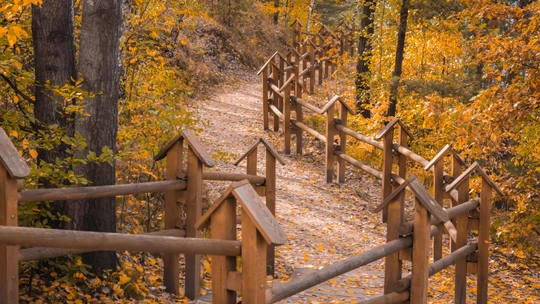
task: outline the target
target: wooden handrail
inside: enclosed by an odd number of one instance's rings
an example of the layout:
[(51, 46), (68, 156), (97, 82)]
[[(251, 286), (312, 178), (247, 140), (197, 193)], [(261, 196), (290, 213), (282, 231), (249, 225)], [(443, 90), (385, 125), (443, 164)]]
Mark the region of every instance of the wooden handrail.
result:
[(34, 246), (56, 248), (89, 249), (96, 251), (132, 251), (162, 253), (207, 254), (225, 256), (239, 256), (241, 253), (241, 241), (234, 241), (214, 240), (195, 238), (179, 238), (175, 237), (111, 233), (51, 229), (19, 227), (0, 226), (0, 244), (11, 246)]
[(285, 118), (283, 114), (283, 113), (280, 112), (278, 108), (273, 105), (269, 105), (270, 110), (282, 120), (286, 119)]
[[(19, 250), (19, 262), (26, 261), (60, 257), (62, 256), (74, 254), (81, 254), (96, 251), (93, 249), (73, 249), (55, 248), (39, 247), (30, 248), (24, 249)], [(172, 229), (168, 230), (164, 230), (143, 234), (141, 235), (167, 236), (176, 237), (185, 237), (185, 229)]]
[(363, 135), (343, 126), (340, 124), (335, 124), (335, 128), (338, 130), (343, 132), (359, 140), (372, 146), (382, 150), (384, 145), (380, 142), (368, 137)]
[(310, 104), (306, 101), (302, 99), (295, 96), (291, 96), (291, 99), (295, 102), (316, 113), (317, 114), (319, 114), (324, 115), (320, 113), (323, 111), (322, 110), (322, 109)]
[(247, 180), (251, 183), (257, 184), (258, 185), (262, 185), (266, 183), (266, 178), (262, 176), (248, 174), (238, 173), (233, 173), (213, 171), (203, 171), (202, 178), (203, 176), (203, 180), (226, 181), (238, 181)]
[[(476, 251), (478, 247), (478, 243), (471, 243), (466, 245), (447, 255), (440, 260), (436, 261), (429, 266), (429, 276), (432, 276), (446, 268), (450, 266), (455, 264), (459, 260), (465, 258), (470, 254)], [(410, 288), (411, 282), (411, 277), (410, 275), (399, 280), (395, 292), (401, 292), (406, 290)]]
[[(473, 210), (477, 208), (480, 204), (480, 199), (474, 199), (467, 202), (445, 210), (449, 218), (453, 219), (463, 214)], [(406, 235), (412, 233), (414, 228), (414, 224), (412, 220), (401, 224), (397, 227), (398, 232), (402, 235)], [(438, 220), (433, 217), (431, 219), (431, 224), (434, 225), (439, 223)]]
[[(384, 244), (357, 255), (332, 264), (312, 273), (308, 276), (297, 279), (272, 289), (268, 289), (266, 293), (266, 303), (274, 303), (289, 297), (302, 291), (340, 275), (380, 259), (394, 253), (412, 246), (412, 236), (407, 236)], [(432, 236), (438, 232), (437, 228), (432, 227), (430, 234)]]
[(310, 128), (306, 125), (302, 123), (297, 121), (298, 120), (291, 119), (291, 123), (296, 126), (307, 132), (315, 137), (319, 140), (323, 142), (326, 142), (326, 138), (325, 136)]
[(186, 188), (186, 182), (181, 180), (174, 181), (163, 181), (132, 184), (127, 184), (103, 186), (82, 187), (70, 188), (47, 189), (27, 190), (20, 191), (19, 203), (23, 202), (40, 201), (73, 200), (91, 198), (111, 197), (112, 196), (136, 194), (154, 192), (159, 192), (171, 190), (181, 190)]

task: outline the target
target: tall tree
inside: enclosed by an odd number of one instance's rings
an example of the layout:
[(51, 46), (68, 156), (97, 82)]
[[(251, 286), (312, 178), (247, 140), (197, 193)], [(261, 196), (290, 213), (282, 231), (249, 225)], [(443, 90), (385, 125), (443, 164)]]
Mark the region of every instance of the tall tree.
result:
[(370, 100), (370, 94), (371, 66), (373, 45), (374, 23), (376, 4), (376, 0), (365, 0), (362, 4), (361, 28), (358, 43), (358, 59), (356, 69), (356, 78), (355, 82), (356, 90), (356, 110), (358, 114), (362, 114), (366, 118), (371, 118), (371, 111), (369, 110)]
[(388, 109), (386, 116), (390, 117), (395, 116), (396, 113), (398, 89), (402, 72), (402, 68), (403, 62), (405, 41), (407, 26), (408, 14), (410, 6), (410, 0), (403, 0), (400, 12), (400, 21), (399, 26), (396, 52), (394, 70), (392, 76), (392, 80), (390, 90), (390, 101)]
[[(85, 119), (76, 120), (76, 129), (87, 141), (87, 146), (80, 156), (85, 156), (91, 152), (100, 153), (106, 147), (116, 151), (117, 122), (118, 110), (120, 63), (120, 45), (122, 18), (122, 0), (84, 0), (83, 3), (78, 70), (84, 80), (83, 89), (95, 93), (95, 98), (89, 98), (84, 101), (85, 111), (90, 115)], [(97, 199), (84, 199), (68, 206), (74, 208), (69, 211), (72, 228), (79, 230), (110, 232), (116, 232), (116, 202), (114, 197)], [(77, 167), (77, 173), (82, 174), (96, 186), (115, 184), (115, 164), (112, 162), (99, 164), (90, 162), (86, 165)], [(116, 263), (116, 254), (112, 252), (97, 252), (83, 255), (84, 262), (90, 264), (98, 274), (106, 269), (115, 269)]]
[[(38, 122), (35, 126), (46, 126), (57, 125), (58, 129), (67, 132), (68, 136), (73, 134), (73, 122), (66, 117), (63, 108), (67, 105), (62, 97), (53, 93), (47, 86), (62, 86), (76, 78), (75, 41), (74, 35), (73, 0), (43, 0), (42, 6), (32, 5), (32, 32), (34, 52), (35, 82), (35, 92), (34, 115)], [(53, 149), (38, 149), (38, 162), (54, 163), (57, 158), (62, 159), (66, 156), (66, 147), (62, 145)], [(58, 212), (64, 215), (65, 202), (55, 202), (52, 207)], [(41, 180), (46, 188), (55, 187), (46, 180)]]

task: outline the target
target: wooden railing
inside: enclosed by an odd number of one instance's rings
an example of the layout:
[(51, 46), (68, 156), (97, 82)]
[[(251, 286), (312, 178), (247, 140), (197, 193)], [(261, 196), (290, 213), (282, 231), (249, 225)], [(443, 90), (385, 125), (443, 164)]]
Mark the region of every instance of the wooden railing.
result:
[[(489, 228), (493, 189), (503, 197), (502, 192), (476, 162), (465, 170), (466, 164), (448, 144), (430, 162), (409, 149), (408, 142), (413, 136), (401, 121), (394, 119), (389, 123), (373, 138), (347, 128), (348, 114), (354, 114), (342, 98), (335, 96), (321, 109), (302, 99), (302, 92), (307, 89), (306, 82), (310, 81), (310, 94), (318, 72), (319, 79), (324, 79), (323, 64), (333, 62), (320, 60), (323, 52), (319, 46), (308, 39), (301, 43), (301, 23), (295, 22), (292, 26), (294, 31), (293, 42), (295, 48), (285, 57), (275, 53), (258, 73), (263, 75), (262, 100), (264, 126), (267, 130), (272, 115), (275, 132), (279, 129), (279, 123), (283, 122), (284, 134), (284, 154), (291, 154), (291, 132), (296, 132), (296, 151), (299, 156), (302, 152), (303, 130), (326, 144), (325, 169), (326, 182), (331, 183), (336, 175), (338, 182), (343, 183), (345, 179), (346, 162), (382, 180), (382, 202), (374, 211), (383, 211), (383, 220), (387, 225), (387, 243), (359, 255), (334, 264), (303, 278), (268, 291), (266, 303), (271, 303), (288, 297), (322, 282), (381, 258), (386, 257), (384, 295), (365, 303), (400, 303), (408, 300), (412, 303), (427, 303), (427, 278), (455, 263), (455, 303), (466, 303), (466, 277), (468, 273), (477, 273), (477, 303), (487, 303)], [(383, 163), (380, 169), (366, 165), (347, 154), (347, 146), (353, 139), (382, 150)], [(433, 197), (414, 176), (407, 178), (407, 160), (411, 160), (433, 173), (434, 181)], [(302, 123), (304, 109), (326, 117), (326, 131), (324, 135)], [(415, 196), (414, 221), (404, 222), (405, 189)], [(482, 178), (480, 198), (469, 198), (469, 178), (474, 171)], [(403, 278), (402, 260), (412, 260), (412, 274)], [(449, 235), (451, 253), (443, 257), (443, 232)], [(445, 156), (451, 156), (450, 174), (444, 171)], [(340, 43), (327, 45), (339, 47), (340, 52), (349, 48), (340, 38)], [(468, 235), (471, 230), (478, 231), (477, 241), (469, 241)], [(429, 264), (430, 241), (433, 236), (433, 264)], [(445, 198), (451, 200), (451, 208), (443, 208)], [(336, 35), (326, 34), (324, 38), (333, 39)], [(325, 26), (318, 32), (330, 32)]]
[[(164, 253), (164, 284), (169, 292), (179, 294), (179, 253), (184, 254), (186, 268), (185, 283), (185, 296), (194, 299), (200, 295), (200, 254), (212, 254), (213, 292), (228, 289), (249, 291), (244, 295), (244, 299), (259, 298), (266, 292), (259, 286), (265, 283), (267, 273), (274, 274), (274, 246), (283, 244), (288, 239), (274, 217), (276, 205), (276, 186), (275, 169), (276, 161), (284, 164), (283, 158), (263, 139), (258, 140), (236, 164), (247, 158), (247, 174), (212, 171), (204, 171), (203, 166), (213, 166), (213, 160), (191, 131), (183, 131), (161, 150), (156, 157), (157, 161), (167, 157), (166, 171), (167, 181), (133, 184), (71, 188), (24, 190), (22, 181), (30, 172), (28, 167), (4, 132), (0, 127), (0, 303), (18, 303), (18, 262), (96, 251), (135, 251)], [(18, 227), (17, 207), (18, 203), (34, 201), (72, 200), (144, 193), (165, 192), (165, 230), (140, 235)], [(203, 180), (235, 181), (222, 196), (206, 213), (202, 215), (202, 190)], [(266, 176), (257, 176), (257, 148), (262, 143), (266, 151)], [(236, 239), (237, 204), (241, 205), (242, 242)], [(201, 239), (200, 229), (212, 224), (212, 239)], [(242, 273), (236, 271), (236, 256), (242, 256)], [(259, 196), (266, 196), (266, 207), (261, 200)], [(220, 297), (215, 297), (214, 303), (220, 303)], [(19, 249), (19, 246), (29, 246), (33, 248)], [(187, 145), (187, 153), (184, 153), (184, 141)]]

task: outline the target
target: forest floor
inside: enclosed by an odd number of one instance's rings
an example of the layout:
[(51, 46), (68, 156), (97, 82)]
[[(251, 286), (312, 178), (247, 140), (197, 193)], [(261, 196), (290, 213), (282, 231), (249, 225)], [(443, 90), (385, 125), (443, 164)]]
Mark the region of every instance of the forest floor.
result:
[[(307, 135), (305, 141), (304, 153), (300, 156), (293, 153), (286, 157), (286, 165), (277, 164), (277, 218), (288, 236), (288, 243), (276, 248), (276, 278), (268, 284), (274, 286), (299, 278), (333, 263), (383, 244), (385, 240), (385, 228), (380, 215), (372, 213), (373, 208), (380, 203), (380, 181), (347, 166), (346, 182), (342, 185), (334, 183), (328, 185), (324, 181), (324, 144)], [(261, 89), (260, 78), (248, 75), (240, 84), (220, 86), (209, 98), (202, 98), (193, 104), (198, 114), (202, 131), (198, 136), (213, 157), (217, 160), (215, 170), (230, 172), (245, 172), (245, 162), (236, 167), (232, 164), (260, 137), (265, 137), (283, 156), (283, 130), (276, 132), (263, 130), (261, 104)], [(278, 303), (357, 303), (383, 293), (384, 278), (384, 260), (380, 260), (316, 286)], [(490, 267), (490, 299), (495, 303), (540, 303), (540, 292), (537, 264), (526, 266), (517, 261), (511, 261), (498, 253), (490, 256), (494, 267)], [(430, 303), (453, 303), (453, 267), (430, 278), (430, 286), (437, 285), (429, 291)], [(205, 199), (208, 207), (228, 185), (223, 183), (214, 183), (205, 189)], [(476, 279), (470, 274), (468, 281), (468, 301), (475, 301)], [(259, 175), (265, 175), (263, 153), (259, 153)], [(207, 289), (207, 294), (193, 303), (211, 302), (211, 291)], [(410, 271), (410, 264), (405, 263), (405, 269)], [(295, 151), (293, 143), (291, 151)]]

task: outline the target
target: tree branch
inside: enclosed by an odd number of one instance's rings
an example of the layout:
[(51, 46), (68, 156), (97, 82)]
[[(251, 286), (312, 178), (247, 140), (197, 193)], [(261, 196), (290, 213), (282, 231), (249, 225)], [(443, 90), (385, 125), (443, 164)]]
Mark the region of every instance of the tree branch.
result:
[(35, 103), (35, 101), (20, 90), (9, 78), (2, 74), (0, 74), (0, 77), (14, 90), (16, 94), (20, 95), (23, 99), (33, 104)]

